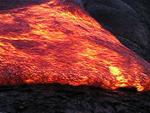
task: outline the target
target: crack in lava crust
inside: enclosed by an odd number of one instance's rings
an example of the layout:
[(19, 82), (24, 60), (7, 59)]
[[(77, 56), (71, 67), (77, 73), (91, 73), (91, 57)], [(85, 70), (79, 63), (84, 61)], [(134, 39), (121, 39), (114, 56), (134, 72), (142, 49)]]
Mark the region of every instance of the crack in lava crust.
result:
[(5, 11), (0, 11), (0, 80), (0, 85), (8, 85), (48, 83), (56, 83), (67, 84), (76, 86), (81, 85), (92, 85), (97, 87), (101, 87), (113, 90), (122, 87), (135, 87), (139, 91), (150, 90), (150, 64), (138, 56), (133, 52), (121, 44), (111, 33), (106, 30), (85, 12), (72, 2), (65, 2), (54, 0), (49, 0), (49, 2), (44, 3), (36, 5), (32, 5), (21, 8), (14, 9)]

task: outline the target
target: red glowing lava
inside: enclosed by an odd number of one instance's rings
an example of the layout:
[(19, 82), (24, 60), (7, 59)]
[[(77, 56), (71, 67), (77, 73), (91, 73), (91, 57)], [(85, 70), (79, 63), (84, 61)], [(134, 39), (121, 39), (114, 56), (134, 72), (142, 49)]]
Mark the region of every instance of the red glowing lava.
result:
[(0, 11), (0, 80), (0, 85), (8, 85), (48, 83), (56, 83), (67, 84), (75, 86), (82, 85), (92, 85), (97, 87), (101, 87), (113, 90), (122, 87), (135, 87), (139, 91), (150, 90), (150, 64), (138, 56), (133, 52), (124, 46), (118, 41), (116, 37), (106, 30), (98, 23), (85, 12), (73, 3), (64, 2), (60, 2), (56, 0), (49, 0), (49, 2), (44, 3), (36, 5), (32, 5), (20, 8), (13, 9), (5, 11)]

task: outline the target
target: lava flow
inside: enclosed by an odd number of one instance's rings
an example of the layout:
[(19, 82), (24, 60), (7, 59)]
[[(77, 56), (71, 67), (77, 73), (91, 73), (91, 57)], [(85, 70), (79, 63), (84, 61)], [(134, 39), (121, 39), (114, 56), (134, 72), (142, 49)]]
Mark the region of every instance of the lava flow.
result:
[(143, 91), (150, 90), (150, 64), (143, 59), (138, 56), (119, 42), (116, 37), (106, 30), (76, 4), (72, 2), (63, 1), (55, 0), (50, 0), (46, 2), (36, 5), (32, 5), (26, 6), (19, 8), (0, 11), (0, 85), (8, 85), (31, 84), (39, 84), (56, 83), (74, 85), (72, 86), (87, 85), (94, 86), (114, 90), (121, 87), (125, 87), (130, 88), (135, 87), (139, 91)]

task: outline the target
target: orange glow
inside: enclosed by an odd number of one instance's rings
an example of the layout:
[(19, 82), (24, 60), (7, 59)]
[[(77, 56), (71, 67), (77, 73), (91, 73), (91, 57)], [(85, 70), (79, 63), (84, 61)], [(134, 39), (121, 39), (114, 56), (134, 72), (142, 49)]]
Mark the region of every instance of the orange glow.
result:
[(135, 54), (135, 53), (128, 49), (119, 42), (116, 37), (106, 30), (98, 23), (85, 12), (72, 2), (61, 2), (57, 0), (51, 0), (48, 2), (36, 5), (32, 5), (20, 8), (10, 10), (6, 11), (0, 11), (0, 85), (16, 85), (21, 84), (56, 83), (67, 84), (76, 86), (83, 85), (92, 85), (98, 87), (102, 87), (108, 89), (114, 90), (121, 87), (128, 87), (126, 88), (135, 87), (139, 91), (143, 91), (150, 90), (150, 64)]

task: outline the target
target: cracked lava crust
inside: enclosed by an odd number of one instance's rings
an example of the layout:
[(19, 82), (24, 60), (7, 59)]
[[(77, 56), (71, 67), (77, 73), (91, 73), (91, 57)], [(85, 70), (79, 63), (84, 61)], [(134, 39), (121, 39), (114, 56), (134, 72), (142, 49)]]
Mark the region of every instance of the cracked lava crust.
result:
[(114, 90), (121, 87), (125, 87), (129, 88), (134, 87), (139, 91), (143, 91), (150, 90), (150, 64), (120, 43), (115, 36), (113, 36), (110, 32), (106, 30), (76, 4), (70, 1), (50, 0), (44, 3), (36, 5), (31, 5), (19, 8), (0, 11), (0, 85), (8, 85), (31, 84), (41, 84), (54, 83), (67, 84), (75, 86), (84, 85), (90, 85), (107, 89)]

